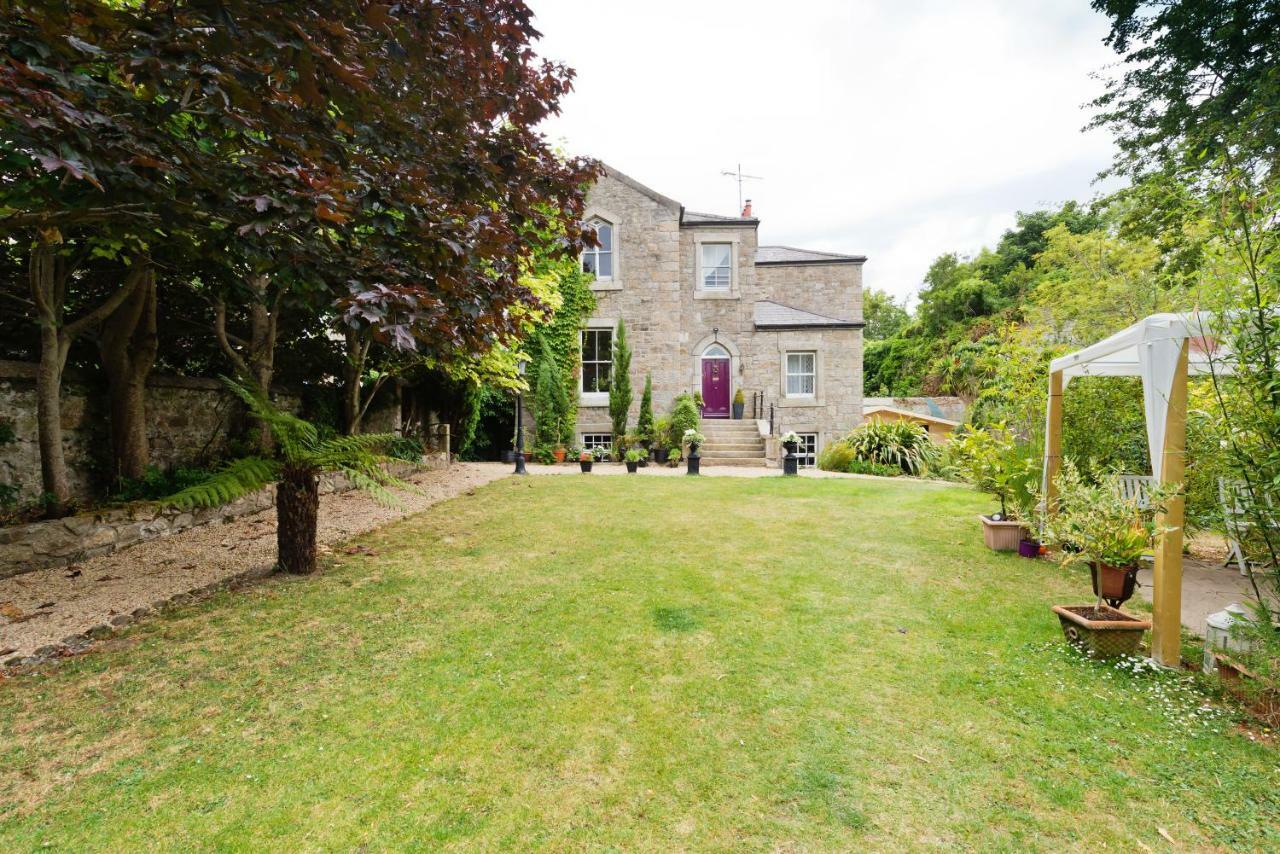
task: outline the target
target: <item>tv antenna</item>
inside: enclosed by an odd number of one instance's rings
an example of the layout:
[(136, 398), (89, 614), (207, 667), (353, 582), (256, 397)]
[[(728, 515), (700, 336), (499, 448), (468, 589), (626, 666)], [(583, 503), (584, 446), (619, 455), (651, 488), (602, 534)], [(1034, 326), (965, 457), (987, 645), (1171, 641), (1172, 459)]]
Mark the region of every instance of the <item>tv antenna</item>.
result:
[(730, 176), (736, 179), (738, 187), (738, 210), (742, 211), (744, 202), (743, 195), (743, 182), (746, 180), (763, 180), (763, 176), (755, 176), (746, 174), (742, 172), (741, 164), (739, 162), (736, 171), (722, 170), (722, 176)]

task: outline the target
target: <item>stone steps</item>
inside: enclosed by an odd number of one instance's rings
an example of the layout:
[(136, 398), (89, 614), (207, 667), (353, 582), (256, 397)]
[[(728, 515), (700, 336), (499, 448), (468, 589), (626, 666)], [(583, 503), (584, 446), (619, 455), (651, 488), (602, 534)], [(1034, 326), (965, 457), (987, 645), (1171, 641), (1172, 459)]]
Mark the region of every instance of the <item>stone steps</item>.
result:
[(727, 466), (760, 467), (766, 466), (767, 462), (763, 454), (757, 457), (708, 457), (703, 455), (701, 463), (703, 467), (714, 466), (712, 467)]
[(704, 420), (700, 428), (707, 440), (700, 449), (703, 466), (766, 466), (765, 444), (754, 421), (744, 420)]

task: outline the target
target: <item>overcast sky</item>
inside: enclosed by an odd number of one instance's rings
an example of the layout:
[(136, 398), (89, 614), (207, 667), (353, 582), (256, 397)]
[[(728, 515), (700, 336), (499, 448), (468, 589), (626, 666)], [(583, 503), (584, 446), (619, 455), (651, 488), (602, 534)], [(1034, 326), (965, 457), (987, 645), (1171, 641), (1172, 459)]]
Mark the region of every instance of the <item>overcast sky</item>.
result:
[(1111, 141), (1104, 132), (1081, 132), (1090, 115), (1085, 105), (1102, 87), (1091, 75), (1116, 60), (1101, 41), (1108, 27), (1085, 0), (897, 0), (780, 0), (605, 2), (582, 0), (531, 0), (543, 38), (538, 52), (577, 69), (576, 90), (543, 129), (571, 153), (594, 156), (693, 210), (736, 214), (737, 184), (719, 173), (737, 167), (765, 179), (745, 184), (760, 222), (760, 242), (867, 255), (864, 284), (904, 297), (915, 293), (932, 258), (946, 251), (972, 253), (996, 241), (1017, 212), (1098, 194), (1095, 176), (1111, 159)]

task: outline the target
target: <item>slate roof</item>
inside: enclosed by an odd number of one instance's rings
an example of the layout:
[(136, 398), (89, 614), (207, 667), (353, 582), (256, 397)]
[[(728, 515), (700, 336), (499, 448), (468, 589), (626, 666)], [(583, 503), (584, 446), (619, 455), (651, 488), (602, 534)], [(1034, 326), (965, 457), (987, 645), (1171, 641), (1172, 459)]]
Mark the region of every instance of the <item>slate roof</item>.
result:
[(861, 322), (827, 316), (766, 300), (754, 302), (754, 323), (756, 328), (788, 329), (797, 328), (862, 328), (865, 324)]
[(865, 255), (852, 255), (801, 249), (785, 246), (758, 246), (755, 261), (756, 265), (767, 264), (818, 264), (858, 263), (866, 261)]
[(721, 224), (732, 225), (753, 225), (758, 224), (759, 220), (753, 217), (738, 217), (684, 210), (681, 221), (683, 225)]

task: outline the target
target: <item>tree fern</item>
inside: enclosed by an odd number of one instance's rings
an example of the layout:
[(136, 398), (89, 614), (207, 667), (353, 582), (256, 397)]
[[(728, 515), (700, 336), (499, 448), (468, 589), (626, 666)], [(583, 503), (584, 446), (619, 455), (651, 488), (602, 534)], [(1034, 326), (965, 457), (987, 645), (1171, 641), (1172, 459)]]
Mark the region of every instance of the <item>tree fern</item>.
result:
[(361, 434), (323, 439), (314, 425), (275, 406), (261, 388), (224, 377), (223, 381), (245, 404), (251, 416), (265, 424), (276, 441), (279, 459), (246, 458), (233, 461), (207, 480), (171, 496), (165, 503), (184, 509), (215, 506), (234, 500), (277, 481), (277, 534), (280, 564), (291, 572), (309, 572), (315, 569), (315, 532), (318, 495), (315, 476), (322, 472), (339, 472), (347, 476), (354, 487), (365, 491), (382, 504), (393, 506), (399, 503), (388, 487), (415, 490), (412, 485), (388, 473), (387, 466), (392, 461), (382, 450), (398, 437), (393, 434)]
[(165, 503), (184, 510), (219, 506), (233, 501), (266, 487), (279, 477), (280, 467), (277, 462), (256, 457), (249, 457), (232, 461), (206, 480), (188, 487), (166, 499)]

